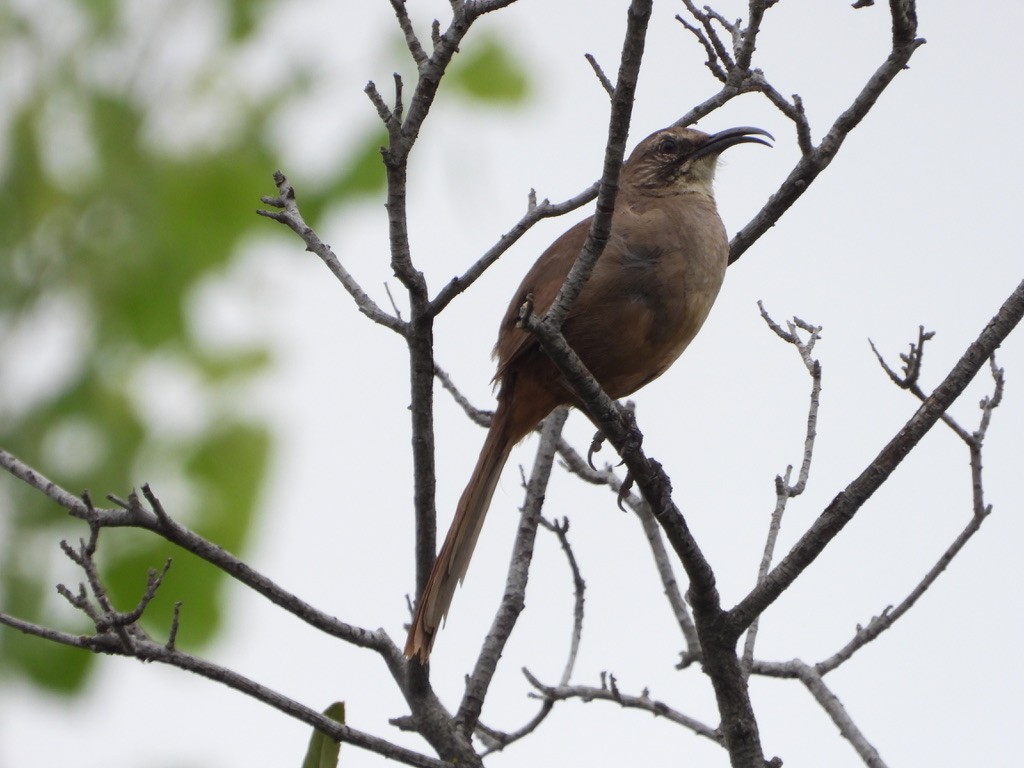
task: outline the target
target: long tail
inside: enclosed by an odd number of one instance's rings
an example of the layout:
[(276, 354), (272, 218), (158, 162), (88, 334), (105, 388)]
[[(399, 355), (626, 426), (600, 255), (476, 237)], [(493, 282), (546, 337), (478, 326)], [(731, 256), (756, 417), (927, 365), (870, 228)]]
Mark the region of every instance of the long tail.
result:
[(422, 664), (427, 661), (437, 632), (448, 612), (456, 587), (464, 578), (500, 475), (513, 446), (534, 428), (555, 405), (547, 393), (531, 392), (535, 397), (513, 398), (509, 387), (500, 394), (497, 408), (473, 473), (459, 501), (453, 521), (435, 561), (423, 592), (419, 599), (405, 648), (406, 657), (418, 656)]

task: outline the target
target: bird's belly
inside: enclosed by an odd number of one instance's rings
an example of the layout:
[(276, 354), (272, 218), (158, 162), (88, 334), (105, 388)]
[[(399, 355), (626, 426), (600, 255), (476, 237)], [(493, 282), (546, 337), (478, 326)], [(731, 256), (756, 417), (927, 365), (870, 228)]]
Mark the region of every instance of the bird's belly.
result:
[(591, 372), (610, 396), (619, 398), (630, 394), (664, 373), (681, 354), (696, 335), (709, 313), (718, 291), (720, 280), (698, 287), (691, 284), (683, 297), (664, 292), (640, 291), (634, 292), (622, 291), (622, 300), (602, 303), (599, 319), (583, 328), (567, 327), (567, 337)]

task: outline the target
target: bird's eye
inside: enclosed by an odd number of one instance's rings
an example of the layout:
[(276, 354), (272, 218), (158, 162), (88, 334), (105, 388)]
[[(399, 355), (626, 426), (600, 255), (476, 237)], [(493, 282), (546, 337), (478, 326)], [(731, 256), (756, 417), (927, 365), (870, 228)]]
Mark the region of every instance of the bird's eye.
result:
[(677, 153), (679, 149), (679, 141), (672, 136), (661, 138), (657, 146), (657, 152), (668, 155)]

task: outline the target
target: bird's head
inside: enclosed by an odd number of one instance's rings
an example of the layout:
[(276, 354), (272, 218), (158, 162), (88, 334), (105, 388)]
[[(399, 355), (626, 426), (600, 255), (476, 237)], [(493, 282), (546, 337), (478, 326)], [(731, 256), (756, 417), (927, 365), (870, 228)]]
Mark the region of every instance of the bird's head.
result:
[(647, 195), (668, 195), (686, 192), (700, 192), (710, 196), (718, 157), (726, 149), (741, 143), (756, 143), (773, 146), (759, 136), (773, 137), (766, 130), (750, 127), (732, 128), (710, 135), (696, 129), (672, 126), (649, 135), (637, 146), (624, 164), (621, 179), (622, 187), (630, 186)]

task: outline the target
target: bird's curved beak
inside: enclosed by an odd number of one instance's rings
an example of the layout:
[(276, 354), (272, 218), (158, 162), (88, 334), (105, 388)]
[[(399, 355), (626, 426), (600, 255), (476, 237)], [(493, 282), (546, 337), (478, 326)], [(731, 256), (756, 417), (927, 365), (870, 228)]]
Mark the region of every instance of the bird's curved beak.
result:
[(712, 135), (689, 156), (691, 160), (711, 154), (719, 154), (728, 148), (743, 143), (756, 143), (771, 147), (770, 143), (758, 136), (764, 136), (774, 141), (774, 137), (768, 131), (754, 127), (744, 126), (727, 129)]

